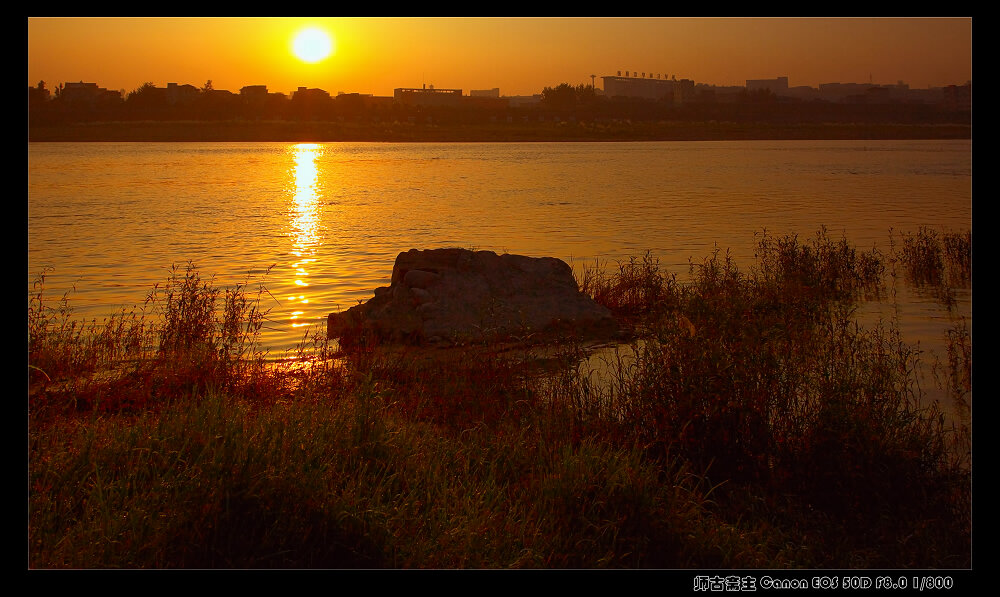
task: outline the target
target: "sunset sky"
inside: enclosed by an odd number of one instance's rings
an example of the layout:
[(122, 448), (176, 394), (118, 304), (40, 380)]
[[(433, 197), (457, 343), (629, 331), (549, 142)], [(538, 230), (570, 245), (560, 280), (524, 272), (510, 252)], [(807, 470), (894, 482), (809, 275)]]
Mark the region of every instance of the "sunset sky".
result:
[[(70, 81), (92, 82), (109, 89), (130, 91), (148, 81), (159, 87), (171, 82), (201, 86), (211, 79), (214, 88), (235, 91), (246, 85), (266, 85), (269, 91), (288, 93), (301, 86), (322, 88), (332, 94), (353, 92), (390, 96), (394, 88), (431, 86), (464, 90), (499, 88), (502, 95), (529, 95), (560, 83), (589, 84), (593, 74), (600, 89), (601, 77), (627, 71), (668, 75), (714, 85), (744, 85), (746, 80), (787, 76), (791, 86), (841, 82), (906, 83), (912, 88), (961, 84), (972, 79), (972, 18), (362, 18), (66, 18), (32, 17), (27, 19), (28, 86), (44, 80), (49, 88)], [(311, 64), (293, 54), (294, 35), (309, 25), (325, 30), (332, 40), (332, 54)]]

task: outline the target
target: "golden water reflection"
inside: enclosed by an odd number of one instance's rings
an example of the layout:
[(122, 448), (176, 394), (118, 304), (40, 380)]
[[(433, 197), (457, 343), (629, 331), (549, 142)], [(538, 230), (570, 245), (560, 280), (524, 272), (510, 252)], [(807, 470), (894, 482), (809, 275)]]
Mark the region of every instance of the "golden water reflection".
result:
[[(311, 264), (317, 261), (315, 255), (319, 240), (319, 204), (321, 189), (317, 164), (317, 160), (322, 154), (322, 146), (315, 144), (304, 143), (293, 145), (290, 149), (294, 162), (292, 173), (294, 180), (294, 193), (290, 213), (294, 244), (291, 253), (297, 259), (290, 264), (293, 274), (291, 281), (292, 286), (304, 289), (309, 287), (308, 277)], [(290, 317), (292, 328), (305, 327), (309, 322), (299, 319), (305, 314), (304, 310), (296, 309), (294, 305), (305, 305), (310, 302), (306, 294), (293, 294), (286, 297), (293, 307)]]

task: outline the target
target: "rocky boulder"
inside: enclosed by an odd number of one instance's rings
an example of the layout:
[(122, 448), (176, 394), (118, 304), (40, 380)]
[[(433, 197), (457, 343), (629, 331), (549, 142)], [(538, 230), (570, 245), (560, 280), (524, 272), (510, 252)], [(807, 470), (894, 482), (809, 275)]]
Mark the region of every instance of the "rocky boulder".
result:
[(436, 343), (458, 343), (488, 340), (540, 340), (557, 336), (585, 340), (612, 339), (620, 331), (609, 310), (580, 292), (570, 266), (560, 259), (448, 248), (402, 252), (396, 257), (389, 286), (376, 289), (372, 299), (342, 312), (329, 314), (328, 337), (340, 339), (342, 346), (368, 337), (381, 342)]

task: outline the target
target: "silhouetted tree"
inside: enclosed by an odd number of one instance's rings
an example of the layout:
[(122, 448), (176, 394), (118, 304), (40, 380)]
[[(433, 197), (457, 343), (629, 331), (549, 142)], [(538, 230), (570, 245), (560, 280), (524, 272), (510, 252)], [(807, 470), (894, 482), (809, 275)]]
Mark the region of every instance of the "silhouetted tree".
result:
[(29, 87), (28, 91), (29, 113), (29, 117), (37, 121), (44, 121), (48, 116), (48, 91), (46, 90), (44, 81), (40, 81), (36, 87)]
[(577, 117), (591, 118), (595, 116), (598, 104), (601, 98), (597, 95), (593, 85), (581, 84), (575, 87), (567, 83), (562, 83), (555, 87), (544, 87), (542, 94), (542, 106), (546, 109)]
[(40, 80), (36, 87), (29, 87), (29, 103), (42, 101), (46, 99), (48, 94), (45, 88), (45, 82)]
[(146, 82), (131, 92), (130, 91), (126, 97), (126, 101), (131, 102), (138, 102), (147, 101), (155, 94), (157, 89), (153, 83), (149, 82)]
[(192, 107), (198, 119), (205, 120), (230, 120), (243, 114), (243, 103), (239, 95), (223, 90), (208, 89), (199, 94)]
[(581, 105), (593, 105), (598, 99), (594, 86), (590, 85), (581, 84), (577, 86), (575, 91), (576, 97), (576, 102)]
[(147, 82), (128, 94), (125, 100), (127, 111), (135, 117), (155, 119), (165, 117), (167, 105), (165, 88), (157, 88), (152, 82)]
[(559, 110), (569, 110), (576, 106), (577, 100), (577, 96), (576, 89), (567, 83), (561, 83), (554, 88), (550, 87), (544, 87), (542, 94), (542, 102), (547, 108)]

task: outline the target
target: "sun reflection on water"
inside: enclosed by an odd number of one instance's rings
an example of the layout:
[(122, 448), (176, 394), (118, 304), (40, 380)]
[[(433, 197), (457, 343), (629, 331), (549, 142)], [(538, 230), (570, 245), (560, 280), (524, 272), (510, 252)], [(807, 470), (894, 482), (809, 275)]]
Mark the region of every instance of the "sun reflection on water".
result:
[[(309, 288), (308, 278), (310, 265), (317, 261), (315, 255), (320, 238), (318, 233), (320, 220), (319, 213), (320, 186), (317, 160), (322, 154), (322, 147), (317, 144), (302, 143), (290, 147), (294, 162), (292, 172), (294, 179), (294, 192), (290, 216), (294, 242), (291, 254), (297, 258), (291, 265), (293, 273), (291, 284), (301, 289)], [(302, 310), (293, 310), (290, 316), (292, 328), (305, 327), (309, 323), (300, 319), (306, 312)], [(309, 304), (309, 300), (305, 294), (287, 296), (292, 306)]]

